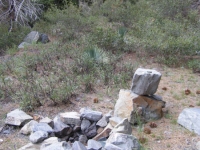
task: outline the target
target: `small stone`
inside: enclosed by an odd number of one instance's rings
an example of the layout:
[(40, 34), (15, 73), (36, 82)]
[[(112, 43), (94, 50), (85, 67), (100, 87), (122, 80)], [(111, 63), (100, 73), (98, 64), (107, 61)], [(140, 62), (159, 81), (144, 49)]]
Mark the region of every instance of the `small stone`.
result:
[(88, 140), (87, 136), (84, 135), (80, 135), (78, 141), (85, 145), (86, 145)]
[(82, 108), (80, 111), (81, 115), (81, 118), (85, 118), (91, 121), (97, 122), (98, 121), (102, 118), (102, 112), (96, 111), (94, 111), (88, 108)]
[(109, 117), (109, 122), (112, 126), (113, 127), (114, 127), (121, 122), (122, 119), (119, 117), (111, 117), (110, 119)]
[(197, 89), (196, 94), (200, 94), (200, 90), (198, 90)]
[(94, 122), (88, 129), (88, 133), (87, 131), (86, 135), (88, 138), (92, 138), (97, 135), (96, 123)]
[(104, 129), (105, 128), (99, 127), (97, 130), (97, 134), (101, 133)]
[(10, 125), (21, 126), (25, 124), (27, 122), (28, 122), (33, 119), (32, 117), (28, 115), (23, 111), (19, 109), (16, 109), (7, 114), (6, 120), (5, 123)]
[(73, 128), (73, 132), (76, 132), (81, 131), (81, 126), (74, 126)]
[(47, 123), (50, 127), (54, 128), (54, 124), (53, 120), (47, 117), (44, 118), (39, 121), (41, 123)]
[(83, 119), (81, 123), (81, 131), (86, 132), (88, 132), (88, 129), (91, 124), (89, 120), (85, 119)]
[(133, 92), (139, 95), (154, 95), (152, 94), (156, 93), (161, 77), (161, 73), (157, 72), (156, 70), (148, 69), (138, 68), (135, 72), (133, 77), (132, 86), (131, 88), (132, 92)]
[(46, 123), (36, 123), (38, 124), (34, 124), (33, 129), (32, 127), (33, 132), (40, 131), (44, 131), (48, 133), (52, 133), (53, 131), (53, 129)]
[(68, 112), (64, 113), (60, 113), (59, 116), (61, 121), (66, 124), (70, 124), (71, 126), (71, 124), (75, 125), (80, 126), (81, 122), (80, 118), (80, 114), (76, 112)]
[(98, 142), (92, 139), (90, 139), (89, 141), (88, 139), (88, 144), (86, 145), (88, 145), (87, 149), (90, 150), (101, 150), (102, 148), (102, 147), (101, 143)]
[(38, 143), (42, 141), (47, 138), (48, 138), (48, 133), (45, 131), (37, 131), (33, 133), (32, 133), (29, 138), (30, 140), (33, 144)]
[(110, 111), (106, 114), (104, 116), (107, 122), (108, 124), (109, 122), (109, 118), (111, 118), (113, 113), (113, 110)]
[(108, 126), (106, 125), (108, 124), (105, 117), (103, 116), (97, 123), (96, 125), (102, 127)]
[(59, 116), (56, 116), (53, 121), (54, 121), (54, 132), (57, 137), (64, 137), (68, 135), (72, 132), (72, 128), (68, 125), (64, 124), (60, 119)]
[(87, 150), (87, 149), (81, 142), (77, 141), (75, 141), (72, 146), (72, 150)]
[(27, 135), (31, 133), (33, 130), (33, 126), (36, 124), (38, 124), (38, 122), (34, 120), (32, 120), (26, 124), (21, 128), (20, 133), (23, 134)]
[(43, 33), (41, 33), (39, 37), (38, 42), (40, 42), (44, 44), (48, 43), (50, 41), (47, 34)]
[(0, 144), (3, 143), (3, 139), (0, 139)]
[(127, 118), (124, 118), (120, 123), (116, 125), (112, 131), (113, 132), (121, 133), (128, 134), (132, 134), (132, 128), (130, 124), (131, 123), (129, 123)]

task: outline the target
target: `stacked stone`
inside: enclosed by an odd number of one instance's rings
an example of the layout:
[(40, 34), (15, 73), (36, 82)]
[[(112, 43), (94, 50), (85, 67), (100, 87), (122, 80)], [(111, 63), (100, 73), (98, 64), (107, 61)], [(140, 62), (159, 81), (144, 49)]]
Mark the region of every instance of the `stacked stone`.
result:
[(161, 73), (160, 73), (155, 70), (138, 68), (135, 73), (133, 77), (132, 83), (131, 90), (120, 90), (119, 94), (119, 98), (116, 103), (114, 112), (114, 116), (122, 118), (128, 118), (129, 122), (134, 125), (135, 123), (136, 125), (139, 117), (140, 121), (147, 122), (152, 120), (156, 120), (161, 118), (163, 114), (162, 110), (165, 106), (165, 102), (163, 101), (161, 96), (155, 95), (154, 94), (156, 93), (161, 77)]

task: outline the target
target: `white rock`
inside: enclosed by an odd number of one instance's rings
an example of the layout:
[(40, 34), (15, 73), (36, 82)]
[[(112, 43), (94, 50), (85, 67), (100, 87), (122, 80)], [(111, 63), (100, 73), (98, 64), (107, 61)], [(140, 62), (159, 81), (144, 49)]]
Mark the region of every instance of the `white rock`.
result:
[(81, 122), (80, 118), (80, 114), (76, 112), (68, 112), (64, 113), (60, 113), (59, 116), (61, 121), (66, 124), (73, 124), (79, 126), (80, 126)]
[(131, 90), (135, 93), (139, 95), (154, 95), (152, 94), (156, 93), (161, 77), (161, 73), (157, 72), (156, 70), (146, 69), (138, 68), (135, 73), (133, 77)]
[(40, 35), (39, 32), (35, 31), (31, 31), (24, 39), (23, 41), (31, 44), (38, 41)]
[(31, 133), (33, 130), (32, 130), (34, 125), (38, 123), (37, 121), (33, 120), (32, 120), (26, 124), (21, 128), (20, 133), (27, 135)]
[(200, 150), (200, 141), (198, 141), (196, 145), (197, 150)]
[(177, 122), (184, 127), (189, 130), (196, 133), (196, 134), (200, 135), (200, 108), (187, 108), (183, 110), (180, 114), (178, 118), (178, 121)]
[(33, 119), (32, 117), (28, 115), (23, 111), (19, 109), (16, 109), (7, 114), (7, 117), (5, 123), (11, 125), (19, 126), (23, 125), (27, 122)]
[(54, 128), (54, 124), (53, 120), (47, 117), (44, 118), (39, 121), (41, 123), (47, 123), (50, 127)]
[(18, 149), (19, 150), (40, 150), (40, 144), (37, 144), (29, 143), (24, 146)]

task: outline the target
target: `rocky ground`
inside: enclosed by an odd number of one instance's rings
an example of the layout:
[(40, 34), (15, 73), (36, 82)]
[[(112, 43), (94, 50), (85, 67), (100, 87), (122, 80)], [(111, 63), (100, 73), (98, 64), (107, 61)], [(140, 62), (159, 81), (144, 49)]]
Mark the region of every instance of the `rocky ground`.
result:
[[(200, 141), (200, 137), (177, 124), (177, 118), (180, 113), (184, 108), (193, 107), (200, 107), (200, 94), (196, 94), (196, 91), (200, 90), (200, 74), (195, 74), (190, 70), (183, 68), (170, 68), (156, 64), (152, 63), (146, 63), (142, 62), (140, 66), (146, 68), (155, 69), (163, 74), (156, 94), (162, 96), (164, 101), (166, 101), (166, 105), (170, 113), (164, 115), (161, 120), (154, 121), (157, 126), (156, 128), (151, 128), (151, 134), (147, 134), (143, 132), (144, 127), (149, 127), (150, 123), (145, 124), (134, 128), (133, 133), (137, 138), (141, 140), (142, 144), (145, 149), (154, 150), (159, 150), (163, 149), (168, 150), (196, 150), (196, 143)], [(95, 91), (97, 92), (87, 94), (83, 93), (79, 94), (78, 96), (71, 99), (67, 104), (58, 106), (52, 106), (48, 105), (37, 108), (35, 111), (30, 113), (32, 115), (36, 114), (41, 115), (45, 117), (54, 118), (58, 113), (62, 112), (79, 111), (83, 107), (90, 106), (93, 110), (97, 110), (106, 113), (114, 109), (115, 102), (118, 99), (118, 95), (120, 88), (112, 89), (100, 87)], [(29, 142), (28, 137), (20, 134), (18, 128), (13, 129), (11, 128), (9, 134), (0, 134), (0, 150), (10, 150), (17, 149)], [(5, 119), (7, 113), (19, 107), (19, 105), (17, 102), (9, 101), (10, 102), (4, 101), (0, 103), (0, 127), (3, 127)], [(126, 61), (131, 61), (135, 64), (134, 55), (126, 55)], [(185, 89), (189, 89), (191, 93), (187, 95), (185, 93)], [(94, 103), (94, 99), (98, 99), (98, 103)], [(130, 86), (131, 84), (131, 78), (130, 80)]]

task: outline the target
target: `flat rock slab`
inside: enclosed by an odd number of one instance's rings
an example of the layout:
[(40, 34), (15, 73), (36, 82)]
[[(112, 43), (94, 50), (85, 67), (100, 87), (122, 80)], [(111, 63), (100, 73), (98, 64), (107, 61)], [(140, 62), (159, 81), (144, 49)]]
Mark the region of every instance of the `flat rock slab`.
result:
[(76, 112), (68, 112), (64, 113), (60, 113), (59, 116), (61, 121), (66, 124), (71, 124), (75, 125), (80, 126), (81, 122), (80, 118), (80, 114)]
[(85, 118), (91, 121), (97, 122), (98, 121), (102, 118), (102, 112), (96, 111), (94, 111), (88, 108), (82, 108), (80, 111), (81, 115), (81, 118)]
[(200, 135), (200, 108), (187, 108), (183, 110), (180, 114), (178, 118), (178, 121), (177, 122), (184, 127), (189, 130), (196, 133), (196, 134)]
[(155, 70), (148, 69), (138, 68), (135, 73), (133, 77), (131, 91), (139, 95), (152, 95), (156, 93), (161, 77), (161, 73), (160, 73)]
[(32, 117), (29, 115), (28, 115), (23, 111), (19, 109), (16, 109), (7, 114), (6, 120), (5, 123), (11, 125), (17, 126), (21, 126), (25, 124), (27, 122), (33, 119), (33, 117)]
[(40, 144), (37, 144), (29, 143), (20, 148), (17, 150), (40, 150)]

